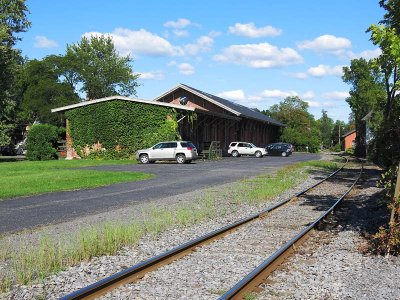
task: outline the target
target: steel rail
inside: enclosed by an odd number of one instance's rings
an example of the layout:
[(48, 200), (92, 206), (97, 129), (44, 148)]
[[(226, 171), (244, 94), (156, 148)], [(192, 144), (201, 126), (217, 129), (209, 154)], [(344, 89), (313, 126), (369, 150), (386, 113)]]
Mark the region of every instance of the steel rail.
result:
[(351, 186), (329, 209), (322, 214), (311, 224), (301, 231), (256, 268), (217, 300), (239, 299), (243, 299), (245, 295), (255, 290), (272, 272), (278, 268), (281, 263), (295, 251), (296, 247), (306, 240), (310, 232), (320, 224), (342, 201), (350, 192), (356, 184), (360, 178), (363, 170), (363, 165), (361, 165), (361, 169), (359, 174)]
[(265, 217), (270, 212), (293, 200), (319, 185), (341, 171), (348, 162), (347, 157), (345, 163), (337, 170), (313, 185), (298, 193), (294, 196), (288, 198), (262, 211), (242, 219), (199, 237), (163, 253), (146, 260), (99, 281), (64, 296), (59, 300), (93, 299), (100, 296), (121, 285), (134, 282), (142, 278), (145, 274), (182, 257), (195, 250), (198, 247), (210, 243), (215, 240), (220, 238), (237, 229), (241, 226), (259, 218)]

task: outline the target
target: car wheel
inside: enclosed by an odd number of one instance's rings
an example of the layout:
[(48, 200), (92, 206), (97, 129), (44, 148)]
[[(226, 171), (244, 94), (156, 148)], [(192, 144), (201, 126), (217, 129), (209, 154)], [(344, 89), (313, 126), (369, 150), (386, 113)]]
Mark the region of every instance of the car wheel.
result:
[(256, 159), (257, 158), (261, 158), (262, 156), (262, 155), (261, 151), (256, 151), (255, 154)]
[(178, 164), (182, 164), (185, 163), (186, 159), (185, 155), (181, 154), (179, 154), (176, 156), (176, 160)]
[(286, 152), (282, 152), (281, 155), (282, 157), (286, 157), (287, 155), (287, 153)]
[(238, 150), (237, 152), (236, 150), (232, 152), (232, 157), (239, 157), (239, 155)]
[(146, 164), (149, 163), (149, 158), (147, 154), (141, 154), (139, 158), (139, 159), (142, 164)]

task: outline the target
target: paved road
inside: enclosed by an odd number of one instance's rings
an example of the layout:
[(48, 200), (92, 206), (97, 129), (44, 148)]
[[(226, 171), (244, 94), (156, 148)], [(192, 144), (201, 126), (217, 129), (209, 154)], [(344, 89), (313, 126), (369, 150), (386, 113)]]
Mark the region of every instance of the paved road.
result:
[(153, 179), (136, 182), (116, 184), (109, 186), (76, 191), (51, 193), (28, 197), (22, 197), (0, 201), (0, 234), (13, 232), (48, 224), (52, 224), (74, 219), (87, 215), (103, 212), (155, 198), (161, 198), (180, 194), (202, 188), (234, 181), (246, 177), (250, 177), (262, 173), (269, 173), (280, 167), (300, 161), (318, 159), (319, 155), (296, 153), (287, 158), (277, 157), (266, 157), (259, 159), (252, 157), (227, 158), (217, 161), (197, 161), (190, 164), (179, 165), (175, 163), (160, 163), (143, 165), (139, 164), (92, 167), (92, 169), (98, 169), (114, 171), (138, 171), (156, 174)]

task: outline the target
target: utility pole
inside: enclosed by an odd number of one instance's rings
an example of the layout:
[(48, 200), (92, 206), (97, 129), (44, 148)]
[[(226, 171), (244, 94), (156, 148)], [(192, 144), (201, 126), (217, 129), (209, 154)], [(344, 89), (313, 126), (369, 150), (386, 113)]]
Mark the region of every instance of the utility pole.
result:
[(341, 132), (341, 127), (339, 123), (338, 135), (339, 145), (341, 145), (341, 133), (340, 130)]

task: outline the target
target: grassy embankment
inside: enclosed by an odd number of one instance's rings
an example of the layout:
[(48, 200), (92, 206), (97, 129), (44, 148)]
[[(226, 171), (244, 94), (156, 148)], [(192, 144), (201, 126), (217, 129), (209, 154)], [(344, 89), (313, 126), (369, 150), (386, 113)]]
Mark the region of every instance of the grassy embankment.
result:
[(49, 192), (63, 191), (97, 187), (117, 183), (141, 180), (151, 178), (151, 175), (137, 172), (117, 172), (93, 170), (77, 169), (78, 168), (91, 166), (123, 164), (132, 164), (136, 161), (116, 160), (112, 161), (90, 160), (57, 160), (55, 161), (34, 161), (4, 162), (0, 163), (0, 200), (13, 197), (33, 195)]
[[(280, 169), (275, 175), (261, 175), (254, 178), (238, 181), (234, 189), (217, 193), (207, 192), (202, 198), (196, 199), (193, 203), (178, 207), (172, 207), (168, 209), (161, 209), (153, 207), (143, 212), (141, 220), (135, 219), (128, 223), (106, 223), (100, 226), (84, 229), (62, 241), (56, 241), (49, 238), (43, 238), (38, 246), (31, 246), (21, 247), (16, 251), (9, 246), (3, 245), (0, 249), (0, 260), (10, 265), (7, 273), (0, 274), (0, 291), (7, 291), (12, 284), (30, 284), (36, 280), (41, 279), (83, 261), (89, 260), (95, 256), (116, 254), (122, 247), (135, 245), (141, 237), (147, 234), (156, 236), (160, 233), (174, 226), (187, 226), (209, 218), (220, 217), (235, 210), (235, 205), (246, 204), (259, 206), (306, 179), (310, 171), (317, 169), (332, 171), (338, 167), (338, 163), (322, 161), (311, 161), (300, 163)], [(220, 201), (225, 198), (226, 204), (222, 210)]]

